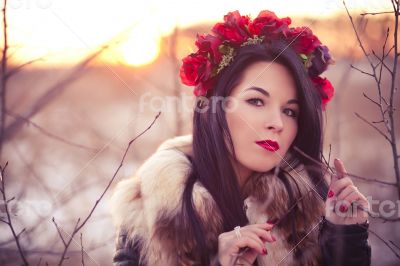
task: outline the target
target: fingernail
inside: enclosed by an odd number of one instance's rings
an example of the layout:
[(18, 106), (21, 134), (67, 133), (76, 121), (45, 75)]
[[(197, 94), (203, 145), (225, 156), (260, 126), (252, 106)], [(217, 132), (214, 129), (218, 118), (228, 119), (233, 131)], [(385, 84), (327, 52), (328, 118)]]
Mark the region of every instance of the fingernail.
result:
[(263, 251), (263, 254), (267, 255), (268, 253), (266, 249), (267, 248), (263, 248), (262, 253)]
[(276, 241), (276, 239), (272, 234), (272, 237), (273, 241)]
[(270, 219), (266, 222), (273, 225), (274, 223), (275, 225), (276, 220), (277, 219)]
[(331, 190), (329, 190), (328, 195), (329, 199), (330, 198), (334, 196), (334, 192)]
[(340, 211), (344, 213), (347, 212), (348, 208), (346, 205), (341, 205), (339, 209)]

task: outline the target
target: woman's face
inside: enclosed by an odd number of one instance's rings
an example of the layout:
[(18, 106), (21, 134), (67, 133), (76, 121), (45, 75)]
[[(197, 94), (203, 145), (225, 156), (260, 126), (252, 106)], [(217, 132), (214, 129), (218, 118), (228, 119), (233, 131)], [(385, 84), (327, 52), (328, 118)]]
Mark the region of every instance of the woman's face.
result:
[(236, 154), (237, 161), (233, 161), (235, 168), (239, 175), (240, 183), (247, 179), (253, 171), (264, 172), (271, 170), (280, 163), (296, 136), (298, 128), (299, 105), (297, 99), (297, 92), (295, 83), (288, 69), (280, 64), (272, 62), (257, 62), (248, 66), (244, 71), (241, 79), (238, 84), (234, 87), (232, 92), (225, 105), (226, 118), (233, 142)]

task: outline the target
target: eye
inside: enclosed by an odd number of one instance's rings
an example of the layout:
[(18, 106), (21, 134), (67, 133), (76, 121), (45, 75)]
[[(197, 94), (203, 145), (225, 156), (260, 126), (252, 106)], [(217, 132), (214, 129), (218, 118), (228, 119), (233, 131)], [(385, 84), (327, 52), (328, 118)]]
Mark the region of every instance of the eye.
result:
[(262, 106), (264, 104), (263, 100), (262, 100), (259, 98), (252, 98), (246, 101), (248, 102), (248, 103), (252, 105), (258, 106)]
[(296, 111), (292, 110), (294, 109), (287, 108), (285, 110), (284, 108), (284, 113), (287, 114), (287, 115), (292, 117), (295, 118), (298, 116)]

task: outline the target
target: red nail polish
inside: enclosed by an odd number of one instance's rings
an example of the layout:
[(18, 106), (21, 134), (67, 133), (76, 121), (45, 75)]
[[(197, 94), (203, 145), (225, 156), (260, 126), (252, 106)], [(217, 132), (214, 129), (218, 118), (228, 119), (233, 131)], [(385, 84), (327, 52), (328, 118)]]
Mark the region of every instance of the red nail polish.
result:
[(331, 190), (329, 190), (328, 195), (329, 199), (330, 198), (334, 196), (334, 192)]
[(348, 208), (346, 205), (341, 205), (339, 209), (340, 211), (344, 213), (347, 212)]
[(268, 253), (266, 249), (267, 248), (263, 248), (262, 253), (263, 251), (263, 254), (267, 255)]
[(275, 224), (276, 223), (276, 219), (270, 219), (266, 222), (270, 224)]
[(273, 241), (276, 241), (276, 239), (272, 234), (272, 237)]

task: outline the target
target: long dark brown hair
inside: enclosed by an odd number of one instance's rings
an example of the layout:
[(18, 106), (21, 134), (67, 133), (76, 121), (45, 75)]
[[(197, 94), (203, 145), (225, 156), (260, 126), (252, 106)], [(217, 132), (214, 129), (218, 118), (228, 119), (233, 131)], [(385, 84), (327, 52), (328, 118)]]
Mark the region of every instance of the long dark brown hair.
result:
[[(195, 111), (193, 118), (193, 140), (192, 171), (184, 188), (182, 210), (183, 224), (187, 224), (191, 233), (194, 237), (198, 248), (194, 251), (195, 257), (199, 259), (202, 265), (209, 265), (209, 258), (212, 251), (207, 249), (205, 241), (203, 228), (192, 202), (192, 193), (194, 184), (198, 181), (209, 191), (216, 203), (223, 219), (223, 232), (230, 231), (237, 225), (245, 226), (248, 222), (243, 206), (243, 199), (241, 195), (238, 180), (233, 167), (227, 158), (231, 156), (236, 157), (224, 110), (223, 103), (218, 96), (223, 97), (228, 97), (239, 80), (244, 69), (251, 64), (258, 61), (275, 62), (287, 67), (292, 74), (297, 88), (300, 111), (298, 119), (298, 132), (293, 144), (310, 157), (321, 162), (322, 140), (322, 120), (321, 99), (309, 77), (306, 69), (294, 50), (283, 41), (275, 41), (269, 43), (250, 45), (240, 48), (233, 62), (219, 74), (218, 81), (212, 92), (210, 99), (209, 106), (216, 106), (203, 112)], [(322, 169), (309, 173), (317, 191), (324, 199), (328, 189), (326, 181), (320, 182), (322, 177)], [(301, 163), (307, 166), (313, 164), (310, 160), (292, 150), (297, 160), (289, 163)], [(286, 186), (290, 201), (294, 201), (293, 194), (282, 170), (278, 176)], [(292, 235), (298, 235), (294, 231)], [(231, 155), (229, 151), (234, 151)]]

